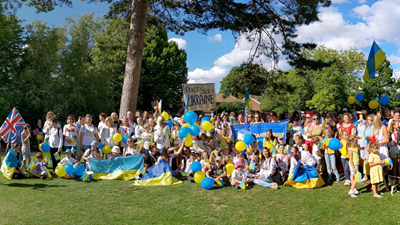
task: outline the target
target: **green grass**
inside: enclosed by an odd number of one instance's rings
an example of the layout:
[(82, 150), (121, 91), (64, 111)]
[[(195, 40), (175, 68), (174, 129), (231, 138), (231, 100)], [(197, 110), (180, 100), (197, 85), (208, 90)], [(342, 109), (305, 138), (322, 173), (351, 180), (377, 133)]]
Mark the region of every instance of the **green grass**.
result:
[[(1, 176), (0, 184), (0, 224), (148, 224), (298, 224), (397, 224), (400, 219), (400, 213), (396, 206), (400, 199), (400, 193), (396, 193), (393, 197), (389, 193), (385, 193), (382, 199), (373, 198), (372, 192), (360, 194), (358, 198), (354, 199), (347, 195), (349, 188), (342, 183), (311, 190), (300, 190), (290, 187), (282, 187), (277, 191), (256, 186), (251, 189), (243, 190), (237, 190), (231, 187), (211, 190), (204, 190), (200, 185), (190, 183), (186, 181), (181, 185), (158, 187), (149, 187), (133, 186), (133, 181), (102, 181), (84, 182), (80, 180), (67, 180), (60, 178), (55, 178), (44, 180), (36, 179), (8, 180)], [(367, 184), (357, 185), (359, 190)]]

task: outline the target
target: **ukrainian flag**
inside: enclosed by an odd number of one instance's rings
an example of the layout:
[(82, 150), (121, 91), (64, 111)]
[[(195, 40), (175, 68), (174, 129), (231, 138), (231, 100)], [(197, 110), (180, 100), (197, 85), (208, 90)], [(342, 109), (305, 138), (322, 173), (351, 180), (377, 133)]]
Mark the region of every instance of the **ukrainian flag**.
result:
[(134, 155), (123, 157), (119, 157), (113, 158), (106, 160), (101, 160), (93, 158), (89, 158), (89, 167), (93, 174), (93, 179), (112, 180), (122, 179), (123, 180), (131, 180), (140, 175), (144, 168), (144, 157), (142, 153), (138, 155)]
[(241, 189), (244, 190), (246, 189), (246, 184), (245, 186), (244, 180), (242, 180), (239, 186), (240, 186)]
[(11, 148), (8, 153), (6, 157), (4, 159), (2, 165), (0, 169), (3, 174), (4, 177), (8, 179), (12, 179), (12, 177), (18, 165), (22, 165), (21, 160), (21, 154), (18, 150), (19, 158), (20, 160), (15, 156), (13, 148)]
[(300, 168), (301, 163), (299, 162), (292, 173), (284, 184), (286, 186), (290, 186), (294, 187), (298, 189), (309, 189), (322, 187), (325, 184), (323, 180), (319, 175), (316, 169), (313, 167), (305, 165), (303, 170), (298, 169)]
[(28, 166), (29, 169), (32, 170), (33, 170), (35, 166), (33, 162), (31, 161)]
[(171, 168), (165, 160), (160, 160), (156, 165), (149, 168), (148, 168), (146, 172), (139, 180), (135, 181), (134, 185), (147, 186), (160, 186), (169, 185), (182, 184), (182, 182), (175, 178), (175, 174)]
[(361, 173), (357, 171), (355, 176), (355, 180), (359, 183), (361, 183), (362, 178), (362, 174)]
[(384, 61), (386, 59), (386, 55), (385, 54), (376, 43), (375, 41), (374, 41), (371, 48), (368, 59), (367, 64), (363, 78), (364, 80), (365, 81), (371, 78), (373, 78), (377, 75), (375, 73), (377, 69)]

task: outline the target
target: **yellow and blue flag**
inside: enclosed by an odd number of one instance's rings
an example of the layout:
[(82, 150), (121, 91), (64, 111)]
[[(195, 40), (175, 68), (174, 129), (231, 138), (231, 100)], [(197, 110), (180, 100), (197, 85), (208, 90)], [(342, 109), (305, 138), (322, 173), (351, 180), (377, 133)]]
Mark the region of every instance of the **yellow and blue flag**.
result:
[(326, 135), (322, 141), (322, 142), (324, 145), (328, 145), (329, 141), (329, 140)]
[(287, 145), (286, 144), (285, 149), (284, 153), (287, 154), (290, 152), (290, 148), (291, 146), (290, 145)]
[(93, 179), (106, 180), (115, 180), (119, 179), (126, 180), (130, 180), (140, 175), (144, 168), (144, 157), (142, 153), (138, 155), (134, 155), (123, 157), (117, 157), (106, 160), (101, 160), (93, 158), (89, 158), (89, 167), (93, 174)]
[(374, 41), (371, 48), (368, 59), (367, 64), (363, 78), (364, 80), (365, 81), (371, 78), (373, 78), (377, 75), (375, 73), (379, 66), (383, 63), (386, 58), (386, 56), (385, 54), (376, 43), (375, 41)]
[(307, 135), (307, 132), (305, 128), (303, 128), (302, 131), (302, 135)]
[(287, 130), (288, 131), (292, 130), (293, 128), (293, 124), (292, 123), (288, 123)]
[(76, 140), (74, 136), (72, 136), (70, 141), (74, 144), (76, 144)]
[(245, 180), (242, 180), (239, 186), (242, 190), (245, 190), (246, 189), (246, 185), (244, 181)]
[(22, 165), (21, 160), (21, 154), (22, 153), (18, 152), (20, 161), (16, 156), (15, 156), (13, 148), (11, 148), (8, 153), (4, 159), (0, 169), (3, 174), (4, 177), (8, 179), (11, 179), (18, 165)]
[(48, 156), (47, 155), (44, 159), (49, 165), (50, 160)]
[(362, 178), (362, 174), (361, 173), (357, 171), (355, 177), (356, 182), (361, 183)]
[(189, 176), (189, 173), (187, 172), (181, 172), (181, 175), (185, 177)]
[(184, 113), (186, 113), (188, 108), (189, 95), (189, 91), (187, 91), (186, 94), (185, 100)]
[(58, 152), (57, 152), (53, 154), (56, 161), (58, 161), (60, 159), (59, 154)]
[(325, 184), (323, 180), (320, 176), (317, 170), (313, 167), (305, 165), (303, 170), (299, 170), (299, 169), (302, 164), (299, 162), (296, 166), (291, 175), (290, 173), (288, 180), (283, 184), (286, 186), (290, 186), (294, 187), (298, 189), (307, 189), (321, 187)]
[(27, 167), (25, 165), (21, 165), (20, 169), (23, 173), (27, 171)]
[(255, 168), (255, 162), (251, 162), (253, 163), (250, 163), (249, 168), (250, 170), (254, 170)]
[(29, 169), (32, 170), (33, 170), (35, 165), (34, 164), (33, 162), (30, 162), (28, 166)]
[(224, 186), (224, 183), (222, 178), (218, 180), (217, 183), (218, 186)]
[(169, 185), (182, 184), (182, 182), (175, 178), (175, 174), (171, 168), (165, 160), (161, 159), (156, 165), (151, 167), (147, 169), (146, 173), (141, 176), (143, 177), (138, 179), (140, 180), (135, 181), (134, 185), (147, 186), (158, 186)]
[(244, 107), (244, 115), (246, 124), (250, 123), (249, 122), (248, 119), (248, 115), (249, 115), (252, 108), (251, 101), (249, 95), (248, 89), (246, 88), (245, 96)]

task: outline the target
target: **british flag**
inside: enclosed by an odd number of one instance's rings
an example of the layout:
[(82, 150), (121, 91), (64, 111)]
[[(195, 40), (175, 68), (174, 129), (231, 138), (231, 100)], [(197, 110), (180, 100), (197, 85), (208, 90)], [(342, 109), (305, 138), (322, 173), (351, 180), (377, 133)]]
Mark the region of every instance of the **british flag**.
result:
[(22, 117), (16, 108), (13, 108), (13, 109), (5, 121), (2, 125), (0, 129), (0, 134), (3, 140), (7, 143), (9, 143), (14, 136), (15, 135), (16, 135), (18, 130), (22, 129), (25, 124), (25, 123)]

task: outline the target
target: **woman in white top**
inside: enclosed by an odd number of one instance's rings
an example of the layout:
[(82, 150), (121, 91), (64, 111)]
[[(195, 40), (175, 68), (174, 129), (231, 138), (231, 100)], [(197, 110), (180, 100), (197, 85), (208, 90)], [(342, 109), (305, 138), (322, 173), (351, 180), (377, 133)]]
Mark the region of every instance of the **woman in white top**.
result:
[[(51, 111), (49, 111), (46, 115), (46, 120), (43, 126), (43, 129), (42, 130), (45, 135), (47, 129), (51, 127), (52, 121), (52, 120), (55, 116), (53, 112)], [(48, 139), (49, 138), (45, 136), (44, 139)]]
[[(64, 145), (63, 147), (64, 151), (73, 147), (76, 147), (77, 143), (76, 142), (78, 136), (78, 132), (77, 129), (74, 124), (75, 122), (74, 116), (73, 115), (69, 115), (67, 118), (67, 123), (63, 128), (64, 141)], [(77, 158), (77, 152), (74, 152), (71, 157), (73, 158)], [(78, 154), (78, 162), (83, 154)]]
[(54, 155), (57, 151), (59, 154), (62, 150), (63, 142), (63, 136), (61, 128), (58, 127), (57, 120), (55, 117), (53, 117), (51, 126), (47, 129), (45, 133), (49, 140), (48, 143), (50, 147), (50, 151), (53, 164), (53, 171), (55, 171), (55, 169), (60, 161), (60, 159), (56, 160)]
[(117, 133), (118, 133), (117, 129), (112, 125), (114, 125), (113, 122), (114, 122), (112, 118), (111, 117), (107, 117), (105, 120), (105, 127), (104, 125), (100, 131), (101, 142), (102, 146), (108, 146), (111, 148), (117, 145), (118, 143), (113, 140), (113, 136)]
[(367, 144), (367, 140), (366, 142), (365, 137), (363, 140), (363, 133), (368, 125), (367, 121), (367, 117), (368, 115), (366, 110), (362, 110), (362, 111), (357, 112), (359, 118), (357, 122), (358, 124), (356, 128), (358, 138), (358, 145), (361, 147), (365, 147)]
[(101, 140), (101, 131), (103, 127), (106, 127), (105, 120), (107, 117), (108, 116), (104, 113), (102, 113), (99, 115), (99, 119), (100, 121), (98, 125), (98, 129), (100, 132), (100, 136), (99, 136)]
[[(123, 117), (122, 122), (122, 123), (119, 129), (119, 133), (123, 136), (128, 135), (130, 137), (132, 136), (134, 131), (133, 127), (129, 125), (129, 121), (127, 117)], [(120, 143), (120, 147), (122, 148), (126, 147), (126, 144), (121, 141)]]
[[(387, 144), (389, 141), (388, 131), (386, 127), (386, 126), (383, 125), (379, 117), (378, 116), (374, 116), (373, 123), (374, 127), (373, 134), (374, 136), (375, 134), (376, 142), (379, 146), (378, 152), (379, 151), (381, 161), (382, 160), (387, 160), (385, 159), (389, 158), (389, 154)], [(386, 168), (386, 166), (383, 167)]]
[(262, 154), (260, 166), (260, 171), (255, 180), (254, 181), (255, 184), (265, 187), (275, 189), (279, 188), (278, 187), (277, 183), (275, 183), (272, 176), (275, 175), (276, 170), (277, 166), (275, 159), (271, 157), (271, 154), (268, 148), (264, 147), (262, 150)]
[(142, 117), (138, 117), (137, 120), (137, 126), (135, 127), (134, 134), (136, 139), (141, 139), (142, 135), (145, 131), (144, 126), (144, 122)]
[(93, 141), (95, 141), (99, 142), (99, 139), (98, 130), (92, 123), (92, 116), (88, 114), (87, 114), (85, 118), (85, 125), (82, 126), (80, 130), (80, 146), (82, 151), (87, 151), (85, 150), (90, 149), (90, 146)]

